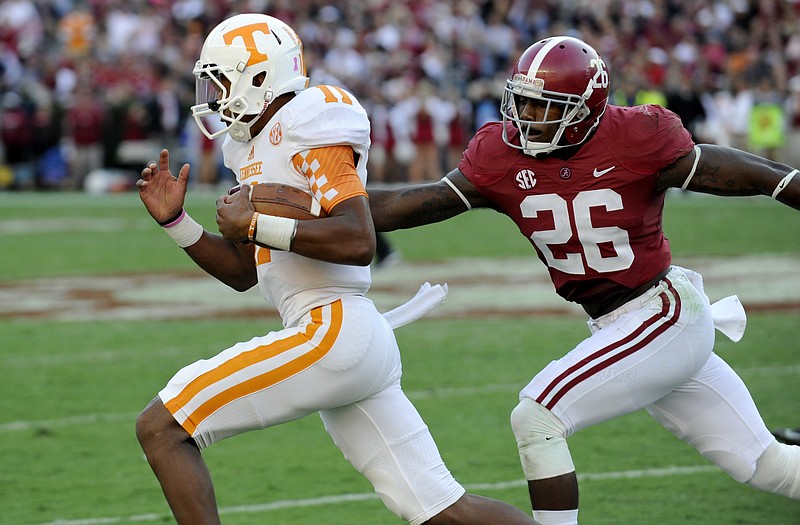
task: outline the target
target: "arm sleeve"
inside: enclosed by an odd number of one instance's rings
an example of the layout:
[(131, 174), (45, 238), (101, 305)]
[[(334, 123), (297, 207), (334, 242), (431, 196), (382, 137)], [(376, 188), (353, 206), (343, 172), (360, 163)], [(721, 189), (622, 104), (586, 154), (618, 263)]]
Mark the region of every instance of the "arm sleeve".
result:
[(365, 188), (356, 170), (354, 162), (354, 152), (351, 146), (338, 145), (310, 149), (299, 152), (293, 156), (292, 161), (294, 168), (308, 179), (310, 188), (314, 196), (320, 203), (323, 209), (329, 214), (334, 207), (342, 201), (359, 195), (368, 196)]

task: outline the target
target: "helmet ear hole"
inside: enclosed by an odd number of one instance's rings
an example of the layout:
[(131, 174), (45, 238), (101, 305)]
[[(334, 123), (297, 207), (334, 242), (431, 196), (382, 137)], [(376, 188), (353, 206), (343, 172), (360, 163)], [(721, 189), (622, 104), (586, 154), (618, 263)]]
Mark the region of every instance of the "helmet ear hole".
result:
[(252, 86), (258, 88), (262, 86), (266, 80), (266, 72), (261, 72), (254, 76), (252, 80)]

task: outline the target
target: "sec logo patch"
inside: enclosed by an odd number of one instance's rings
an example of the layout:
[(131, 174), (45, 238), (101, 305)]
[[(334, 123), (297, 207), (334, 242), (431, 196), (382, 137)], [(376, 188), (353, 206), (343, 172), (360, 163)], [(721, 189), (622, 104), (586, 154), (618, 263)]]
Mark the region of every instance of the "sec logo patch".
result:
[(280, 123), (276, 123), (271, 130), (269, 134), (269, 138), (272, 145), (276, 146), (280, 144), (282, 140), (282, 129)]
[(531, 170), (527, 169), (523, 169), (516, 174), (515, 179), (517, 187), (523, 190), (530, 190), (535, 186), (537, 181), (535, 173)]

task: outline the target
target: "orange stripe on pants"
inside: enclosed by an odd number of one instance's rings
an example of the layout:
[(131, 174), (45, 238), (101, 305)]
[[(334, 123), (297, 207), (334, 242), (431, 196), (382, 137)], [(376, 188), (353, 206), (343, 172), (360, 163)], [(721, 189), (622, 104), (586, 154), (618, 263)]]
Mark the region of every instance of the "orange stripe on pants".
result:
[[(293, 360), (265, 373), (239, 383), (207, 400), (189, 415), (182, 425), (191, 436), (203, 420), (225, 405), (236, 400), (274, 385), (306, 369), (324, 357), (331, 349), (337, 339), (341, 329), (343, 316), (342, 301), (338, 300), (330, 305), (331, 311), (331, 318), (327, 333), (323, 337), (319, 345)], [(187, 405), (192, 398), (207, 387), (230, 376), (247, 367), (308, 343), (322, 326), (322, 312), (325, 307), (318, 307), (311, 311), (312, 321), (307, 327), (305, 331), (243, 353), (192, 380), (182, 392), (164, 405), (173, 415), (182, 407)]]

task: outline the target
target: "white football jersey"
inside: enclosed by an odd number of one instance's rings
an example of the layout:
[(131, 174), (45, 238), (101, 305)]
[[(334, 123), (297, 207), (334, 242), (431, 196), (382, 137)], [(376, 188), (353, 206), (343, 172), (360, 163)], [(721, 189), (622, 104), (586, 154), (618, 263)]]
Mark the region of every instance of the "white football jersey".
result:
[[(227, 137), (222, 147), (225, 165), (233, 171), (239, 184), (252, 184), (268, 182), (285, 184), (309, 192), (327, 213), (338, 203), (356, 195), (366, 195), (367, 159), (370, 142), (370, 125), (366, 112), (354, 96), (341, 88), (323, 85), (305, 89), (279, 110), (261, 132), (249, 142), (241, 143)], [(366, 294), (371, 283), (370, 266), (356, 266), (328, 263), (285, 251), (259, 247), (255, 250), (259, 285), (263, 297), (278, 309), (285, 327), (293, 325), (311, 308), (327, 304), (347, 294)], [(344, 154), (348, 158), (354, 150), (356, 174), (340, 174)]]

